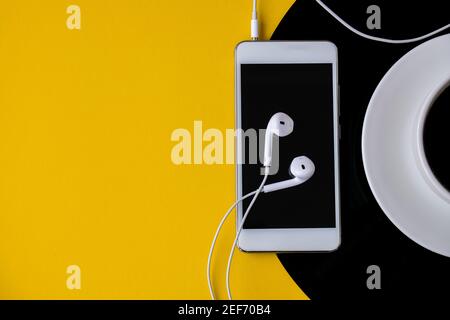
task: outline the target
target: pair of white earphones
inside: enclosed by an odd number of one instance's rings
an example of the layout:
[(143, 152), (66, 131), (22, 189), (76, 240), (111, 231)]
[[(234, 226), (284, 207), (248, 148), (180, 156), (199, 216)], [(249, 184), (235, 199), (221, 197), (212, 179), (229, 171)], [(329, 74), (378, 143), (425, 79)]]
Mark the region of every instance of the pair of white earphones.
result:
[(284, 137), (292, 133), (294, 126), (294, 121), (286, 113), (278, 112), (272, 116), (267, 126), (265, 134), (264, 157), (263, 165), (265, 169), (263, 181), (257, 190), (247, 194), (235, 202), (229, 209), (223, 217), (217, 228), (215, 235), (211, 244), (207, 265), (207, 277), (210, 294), (212, 299), (215, 299), (211, 281), (210, 269), (212, 256), (214, 248), (217, 238), (224, 223), (232, 211), (239, 202), (253, 195), (252, 200), (243, 216), (240, 224), (232, 247), (229, 256), (226, 275), (226, 282), (228, 297), (231, 301), (232, 297), (230, 287), (230, 271), (233, 254), (239, 238), (240, 233), (251, 209), (258, 196), (262, 192), (267, 193), (300, 185), (308, 180), (314, 175), (315, 169), (314, 163), (307, 156), (300, 156), (293, 159), (290, 166), (290, 173), (293, 178), (291, 179), (271, 184), (265, 185), (266, 180), (267, 180), (272, 162), (272, 143), (274, 135), (280, 137)]

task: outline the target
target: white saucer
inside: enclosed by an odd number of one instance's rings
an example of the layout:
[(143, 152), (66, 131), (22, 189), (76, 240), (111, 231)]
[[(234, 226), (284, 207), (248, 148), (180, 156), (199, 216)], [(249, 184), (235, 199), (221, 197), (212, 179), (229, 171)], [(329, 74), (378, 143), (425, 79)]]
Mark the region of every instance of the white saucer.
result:
[[(415, 242), (432, 251), (450, 257), (450, 193), (436, 184), (436, 180), (423, 163), (423, 158), (418, 152), (419, 129), (421, 125), (420, 116), (424, 111), (425, 104), (431, 101), (430, 96), (436, 94), (450, 81), (450, 35), (444, 35), (424, 43), (410, 51), (391, 68), (379, 84), (372, 97), (365, 116), (362, 138), (362, 153), (366, 175), (373, 193), (382, 210), (398, 229)], [(442, 141), (443, 152), (450, 152), (450, 141)]]

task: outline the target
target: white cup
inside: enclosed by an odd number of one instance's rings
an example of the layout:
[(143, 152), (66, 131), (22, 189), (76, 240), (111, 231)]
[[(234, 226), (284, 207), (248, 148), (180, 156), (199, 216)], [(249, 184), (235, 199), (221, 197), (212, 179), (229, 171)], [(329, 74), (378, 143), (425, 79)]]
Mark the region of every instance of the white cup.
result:
[(435, 89), (429, 94), (420, 108), (413, 127), (415, 131), (414, 135), (414, 145), (417, 167), (427, 184), (432, 190), (450, 204), (450, 193), (439, 181), (434, 174), (425, 155), (424, 140), (424, 128), (427, 117), (431, 108), (436, 100), (441, 94), (446, 89), (450, 86), (450, 79), (446, 79), (443, 84)]

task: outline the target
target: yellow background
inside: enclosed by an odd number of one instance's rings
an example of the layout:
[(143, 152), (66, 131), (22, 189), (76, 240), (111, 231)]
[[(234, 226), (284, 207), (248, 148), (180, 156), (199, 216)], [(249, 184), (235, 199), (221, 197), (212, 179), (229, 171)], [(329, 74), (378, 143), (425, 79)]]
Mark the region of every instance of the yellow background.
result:
[[(196, 299), (209, 298), (205, 274), (205, 266), (210, 242), (218, 221), (234, 199), (234, 167), (230, 165), (175, 166), (170, 159), (171, 148), (176, 144), (169, 139), (175, 128), (192, 128), (194, 120), (202, 120), (204, 128), (234, 128), (233, 57), (235, 44), (249, 36), (251, 0), (145, 1), (3, 1), (0, 12), (0, 298), (15, 299)], [(232, 285), (235, 298), (306, 298), (283, 268), (274, 254), (245, 254), (238, 252), (233, 266)], [(268, 38), (294, 0), (264, 0), (259, 4), (263, 38)], [(229, 221), (220, 240), (213, 266), (215, 286), (221, 298), (225, 298), (224, 275), (226, 259), (234, 231), (234, 223)], [(82, 289), (70, 291), (66, 287), (66, 267), (73, 264), (80, 265), (82, 274)], [(66, 9), (72, 3), (81, 7), (81, 30), (68, 30)]]

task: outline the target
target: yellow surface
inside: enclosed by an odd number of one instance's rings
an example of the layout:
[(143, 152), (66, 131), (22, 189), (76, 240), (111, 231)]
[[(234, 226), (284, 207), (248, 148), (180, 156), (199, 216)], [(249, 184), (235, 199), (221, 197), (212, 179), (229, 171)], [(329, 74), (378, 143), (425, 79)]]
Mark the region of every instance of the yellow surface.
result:
[[(63, 299), (200, 299), (209, 297), (205, 275), (205, 267), (209, 244), (218, 221), (234, 198), (234, 169), (232, 165), (175, 166), (170, 160), (170, 152), (175, 143), (170, 141), (171, 132), (177, 128), (192, 128), (194, 120), (203, 120), (204, 128), (234, 128), (233, 53), (236, 43), (248, 37), (251, 0), (142, 1), (3, 1), (0, 12), (0, 298)], [(238, 252), (233, 266), (232, 289), (236, 298), (306, 298), (273, 254), (245, 254)], [(216, 288), (224, 299), (224, 273), (227, 255), (234, 233), (234, 224), (230, 221), (221, 237), (213, 266)], [(293, 1), (289, 0), (265, 0), (259, 5), (264, 35), (267, 39)], [(72, 3), (81, 7), (81, 30), (68, 30), (66, 9)], [(68, 290), (66, 269), (70, 264), (81, 267), (81, 290)]]

